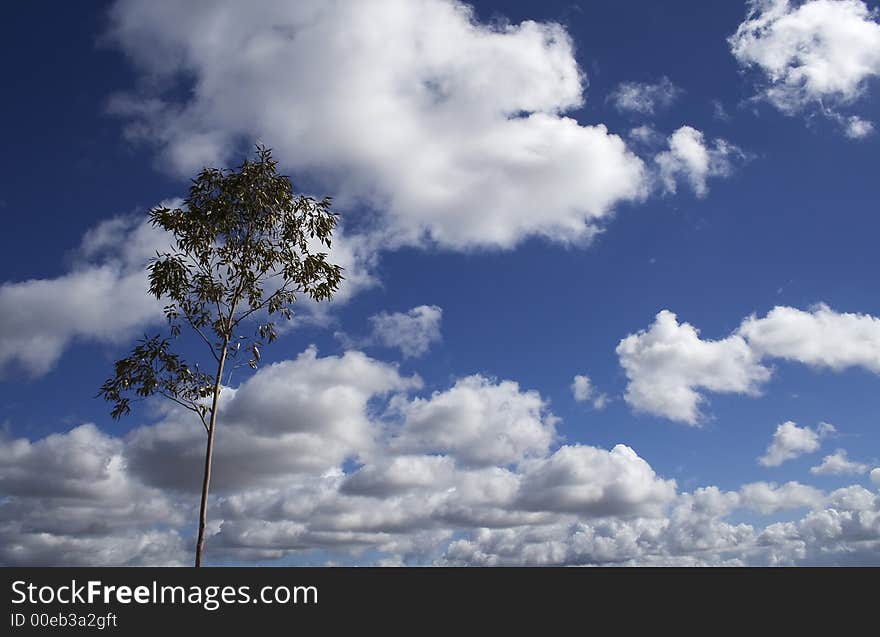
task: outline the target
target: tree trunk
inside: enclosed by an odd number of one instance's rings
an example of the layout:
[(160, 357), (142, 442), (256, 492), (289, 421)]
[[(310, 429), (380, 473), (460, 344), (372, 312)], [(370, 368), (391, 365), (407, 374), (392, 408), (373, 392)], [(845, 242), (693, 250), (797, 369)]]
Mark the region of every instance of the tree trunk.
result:
[(199, 528), (195, 559), (195, 567), (201, 566), (205, 538), (207, 503), (212, 465), (212, 458), (214, 435), (221, 381), (228, 350), (228, 343), (224, 343), (219, 362), (215, 381), (209, 425), (207, 436), (207, 442), (205, 455), (204, 474), (202, 488), (199, 519)]

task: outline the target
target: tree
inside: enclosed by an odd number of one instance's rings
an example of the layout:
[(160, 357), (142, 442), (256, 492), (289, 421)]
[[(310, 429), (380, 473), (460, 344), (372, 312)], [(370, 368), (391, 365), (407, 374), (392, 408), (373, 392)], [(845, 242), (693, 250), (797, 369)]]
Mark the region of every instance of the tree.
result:
[[(248, 355), (247, 365), (256, 370), (263, 346), (277, 339), (275, 316), (290, 320), (297, 295), (305, 295), (319, 302), (330, 298), (342, 280), (342, 267), (330, 263), (321, 248), (329, 248), (338, 215), (330, 210), (330, 198), (319, 201), (307, 196), (295, 195), (290, 178), (277, 174), (277, 164), (268, 148), (257, 146), (256, 160), (245, 160), (237, 170), (206, 168), (193, 180), (182, 208), (155, 207), (149, 214), (151, 224), (169, 233), (170, 249), (153, 257), (148, 265), (149, 293), (168, 302), (163, 310), (170, 326), (170, 337), (146, 336), (132, 349), (131, 354), (115, 363), (115, 374), (101, 386), (99, 395), (114, 404), (111, 415), (117, 420), (131, 411), (131, 401), (159, 395), (194, 413), (205, 427), (206, 443), (195, 566), (202, 565), (214, 438), (224, 369), (243, 352)], [(212, 374), (197, 362), (192, 366), (171, 349), (184, 328), (211, 355)]]

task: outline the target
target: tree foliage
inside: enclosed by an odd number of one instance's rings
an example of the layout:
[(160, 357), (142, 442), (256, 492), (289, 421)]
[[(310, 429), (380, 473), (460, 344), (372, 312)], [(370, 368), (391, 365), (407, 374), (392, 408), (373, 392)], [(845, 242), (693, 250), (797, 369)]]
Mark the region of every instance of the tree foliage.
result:
[[(250, 368), (258, 365), (262, 348), (277, 337), (275, 317), (290, 320), (297, 295), (305, 294), (317, 301), (329, 299), (342, 280), (341, 268), (328, 262), (324, 247), (329, 250), (338, 215), (330, 210), (330, 199), (317, 200), (295, 193), (288, 177), (277, 174), (277, 164), (268, 148), (258, 146), (257, 161), (246, 160), (236, 172), (206, 167), (193, 182), (183, 208), (158, 207), (150, 211), (150, 223), (170, 233), (171, 249), (154, 257), (149, 264), (149, 292), (157, 298), (171, 301), (164, 309), (172, 337), (180, 336), (182, 327), (188, 327), (202, 340), (216, 363), (226, 347), (231, 358), (246, 351)], [(171, 340), (153, 336), (144, 338), (128, 357), (115, 363), (115, 376), (102, 386), (101, 395), (115, 404), (111, 415), (117, 419), (130, 412), (130, 394), (142, 398), (159, 393), (199, 412), (202, 401), (210, 395), (212, 377), (169, 351)], [(246, 320), (260, 317), (255, 329), (247, 330)]]

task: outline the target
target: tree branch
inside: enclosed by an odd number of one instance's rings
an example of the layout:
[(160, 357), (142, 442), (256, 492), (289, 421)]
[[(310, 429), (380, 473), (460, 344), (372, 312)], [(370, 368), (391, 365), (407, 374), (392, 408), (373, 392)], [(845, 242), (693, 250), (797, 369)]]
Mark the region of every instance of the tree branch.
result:
[(202, 339), (208, 347), (215, 361), (219, 362), (219, 356), (216, 352), (213, 345), (207, 338), (200, 328), (196, 326), (191, 318), (188, 313), (184, 313), (185, 318), (190, 326)]
[(181, 400), (171, 394), (166, 393), (165, 391), (159, 390), (157, 393), (166, 398), (195, 413), (199, 416), (201, 421), (207, 432), (209, 428), (203, 414), (200, 410), (193, 406), (193, 403), (188, 403)]
[(270, 295), (263, 300), (259, 305), (244, 312), (233, 322), (232, 326), (236, 327), (249, 316), (258, 311), (268, 306), (272, 299), (281, 293), (292, 291), (292, 289), (288, 289), (288, 285), (291, 281), (287, 280), (283, 285)]

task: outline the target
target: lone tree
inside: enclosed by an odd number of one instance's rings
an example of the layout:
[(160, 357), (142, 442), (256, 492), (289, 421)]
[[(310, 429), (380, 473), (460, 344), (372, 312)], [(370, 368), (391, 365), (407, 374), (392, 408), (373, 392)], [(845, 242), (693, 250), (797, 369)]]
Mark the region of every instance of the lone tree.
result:
[[(323, 247), (329, 248), (338, 215), (330, 210), (330, 198), (320, 200), (295, 194), (289, 177), (277, 174), (277, 164), (268, 148), (257, 146), (255, 161), (245, 160), (237, 170), (204, 169), (193, 181), (182, 208), (157, 207), (149, 212), (150, 223), (170, 233), (170, 249), (153, 257), (148, 267), (150, 294), (170, 302), (163, 308), (170, 327), (170, 337), (144, 336), (127, 357), (115, 362), (115, 375), (103, 384), (98, 395), (115, 404), (110, 415), (116, 420), (129, 413), (131, 401), (159, 395), (193, 412), (205, 427), (206, 443), (195, 566), (200, 567), (205, 539), (207, 501), (211, 476), (213, 445), (224, 371), (243, 352), (251, 369), (257, 368), (263, 346), (276, 340), (275, 316), (289, 320), (298, 294), (320, 301), (331, 298), (342, 279), (340, 266), (329, 263)], [(212, 357), (206, 373), (204, 365), (186, 363), (171, 347), (184, 328), (203, 344)]]

